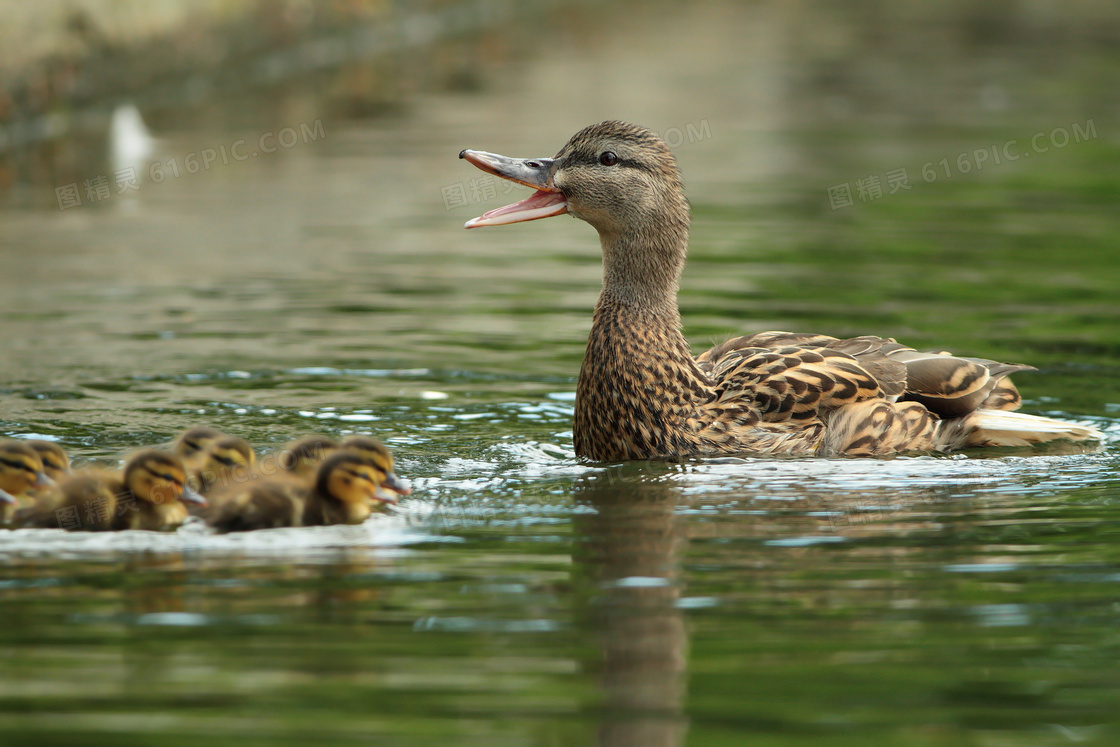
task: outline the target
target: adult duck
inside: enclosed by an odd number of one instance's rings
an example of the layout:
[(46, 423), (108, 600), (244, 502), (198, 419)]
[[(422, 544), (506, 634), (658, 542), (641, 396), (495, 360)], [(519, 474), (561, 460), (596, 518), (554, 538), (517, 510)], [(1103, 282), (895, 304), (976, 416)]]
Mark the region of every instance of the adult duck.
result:
[(916, 351), (887, 338), (868, 336), (842, 340), (824, 335), (768, 332), (735, 338), (694, 357), (682, 333), (676, 295), (687, 252), (690, 212), (675, 159), (667, 146), (650, 130), (613, 120), (582, 129), (552, 158), (518, 159), (467, 149), (459, 155), (487, 173), (536, 189), (527, 199), (488, 212), (466, 223), (467, 228), (529, 221), (568, 213), (591, 224), (599, 232), (605, 276), (577, 386), (573, 432), (576, 453), (592, 460), (628, 460), (740, 454), (771, 455), (865, 456), (914, 451), (946, 451), (975, 446), (1018, 446), (1059, 439), (1100, 440), (1100, 432), (1071, 423), (1011, 412), (1021, 401), (1006, 375), (1032, 367)]

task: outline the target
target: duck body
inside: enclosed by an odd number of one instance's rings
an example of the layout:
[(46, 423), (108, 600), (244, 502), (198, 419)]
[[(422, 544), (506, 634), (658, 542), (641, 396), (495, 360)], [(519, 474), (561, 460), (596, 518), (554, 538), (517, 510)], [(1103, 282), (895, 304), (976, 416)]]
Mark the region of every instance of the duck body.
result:
[(579, 455), (597, 462), (727, 455), (824, 456), (869, 456), (918, 451), (945, 451), (974, 446), (1021, 446), (1053, 440), (1097, 441), (1102, 435), (1093, 429), (1052, 419), (1013, 413), (1021, 401), (1007, 374), (1032, 367), (914, 350), (888, 338), (866, 336), (843, 340), (819, 334), (765, 332), (732, 339), (695, 357), (682, 333), (676, 295), (687, 252), (689, 212), (678, 170), (669, 148), (650, 130), (614, 121), (593, 125), (577, 133), (553, 158), (514, 159), (480, 151), (463, 151), (459, 155), (485, 171), (537, 189), (529, 198), (468, 221), (467, 228), (514, 223), (568, 213), (593, 225), (599, 233), (603, 259), (603, 283), (577, 385), (573, 431), (574, 447)]

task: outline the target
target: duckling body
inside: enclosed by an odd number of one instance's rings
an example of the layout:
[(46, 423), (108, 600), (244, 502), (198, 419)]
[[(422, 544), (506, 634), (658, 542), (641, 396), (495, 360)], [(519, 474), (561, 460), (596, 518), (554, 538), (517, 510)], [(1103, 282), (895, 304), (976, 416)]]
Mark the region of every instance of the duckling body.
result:
[(973, 446), (1026, 445), (1060, 438), (1075, 441), (1100, 440), (1101, 434), (1093, 429), (1047, 418), (1012, 413), (1021, 400), (1006, 375), (1032, 367), (913, 350), (888, 338), (868, 336), (842, 340), (818, 334), (767, 332), (732, 339), (696, 357), (682, 334), (676, 294), (687, 251), (690, 216), (678, 170), (669, 148), (650, 130), (619, 122), (606, 122), (580, 130), (553, 158), (521, 160), (478, 151), (464, 151), (459, 155), (485, 171), (537, 189), (528, 199), (490, 212), (467, 223), (467, 228), (527, 221), (568, 213), (593, 225), (600, 234), (605, 275), (577, 385), (573, 433), (576, 454), (595, 460), (611, 461), (737, 454), (808, 456), (868, 456), (910, 451), (951, 450)]

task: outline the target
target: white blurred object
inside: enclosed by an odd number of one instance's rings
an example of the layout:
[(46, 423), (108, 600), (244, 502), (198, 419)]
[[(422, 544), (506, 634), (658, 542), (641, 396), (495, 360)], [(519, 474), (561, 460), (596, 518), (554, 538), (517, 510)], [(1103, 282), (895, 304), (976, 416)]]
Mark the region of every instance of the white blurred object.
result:
[(111, 166), (114, 172), (132, 167), (141, 176), (146, 170), (147, 164), (155, 150), (156, 140), (152, 137), (137, 108), (132, 104), (123, 104), (116, 107), (112, 114), (109, 135), (109, 157)]

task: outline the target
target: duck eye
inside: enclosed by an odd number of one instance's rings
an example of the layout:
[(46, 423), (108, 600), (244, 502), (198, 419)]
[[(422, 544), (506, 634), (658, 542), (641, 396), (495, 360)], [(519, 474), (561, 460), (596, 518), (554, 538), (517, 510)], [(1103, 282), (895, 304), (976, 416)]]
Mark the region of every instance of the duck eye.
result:
[(607, 151), (600, 154), (599, 160), (602, 165), (609, 166), (613, 166), (618, 162), (618, 158), (614, 152)]

